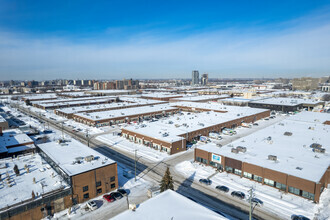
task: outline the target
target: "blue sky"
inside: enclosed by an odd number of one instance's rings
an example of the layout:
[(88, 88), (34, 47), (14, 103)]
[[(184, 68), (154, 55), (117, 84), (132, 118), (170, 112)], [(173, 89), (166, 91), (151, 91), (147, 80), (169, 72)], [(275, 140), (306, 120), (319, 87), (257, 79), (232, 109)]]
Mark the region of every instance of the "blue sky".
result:
[(28, 1), (0, 0), (0, 77), (5, 79), (94, 78), (98, 79), (137, 78), (189, 78), (193, 69), (209, 73), (210, 77), (230, 78), (235, 77), (276, 77), (319, 76), (330, 75), (330, 1), (193, 1), (45, 1)]

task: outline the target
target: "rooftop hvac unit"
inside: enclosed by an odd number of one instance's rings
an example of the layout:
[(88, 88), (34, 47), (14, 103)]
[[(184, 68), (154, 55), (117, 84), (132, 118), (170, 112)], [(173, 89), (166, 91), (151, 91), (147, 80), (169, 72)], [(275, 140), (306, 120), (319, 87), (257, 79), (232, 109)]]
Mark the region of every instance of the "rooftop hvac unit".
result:
[(94, 156), (92, 155), (87, 156), (85, 157), (85, 161), (90, 162), (93, 160), (94, 160)]
[(325, 149), (323, 148), (313, 148), (313, 152), (321, 153), (325, 153)]
[(268, 155), (268, 159), (273, 161), (277, 161), (277, 156), (273, 155)]
[(285, 132), (284, 135), (287, 136), (292, 136), (292, 132)]
[(310, 148), (315, 148), (313, 149), (318, 148), (322, 148), (322, 145), (317, 143), (314, 143), (310, 145)]
[(236, 153), (237, 154), (239, 152), (238, 149), (234, 148), (232, 148), (231, 151), (232, 153)]
[(85, 159), (82, 157), (76, 157), (75, 160), (76, 163), (80, 164), (81, 162), (81, 160)]
[(164, 132), (162, 136), (165, 137), (169, 136), (169, 135), (166, 131), (165, 134)]
[(245, 153), (247, 149), (247, 148), (242, 146), (238, 146), (236, 149), (240, 152), (241, 152)]

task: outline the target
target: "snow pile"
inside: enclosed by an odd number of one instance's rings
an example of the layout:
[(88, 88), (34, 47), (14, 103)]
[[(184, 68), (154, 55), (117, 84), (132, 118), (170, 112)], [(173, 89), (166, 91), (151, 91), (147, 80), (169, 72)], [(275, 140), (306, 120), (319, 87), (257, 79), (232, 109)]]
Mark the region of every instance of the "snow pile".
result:
[(137, 207), (136, 211), (128, 210), (112, 218), (117, 220), (124, 219), (136, 219), (151, 220), (158, 219), (156, 220), (181, 219), (191, 219), (189, 220), (198, 219), (227, 219), (210, 210), (171, 190), (168, 190), (160, 194), (141, 204)]
[(321, 195), (320, 199), (319, 204), (317, 204), (314, 208), (315, 215), (315, 219), (321, 220), (325, 219), (329, 219), (330, 217), (330, 189), (324, 189), (324, 190)]

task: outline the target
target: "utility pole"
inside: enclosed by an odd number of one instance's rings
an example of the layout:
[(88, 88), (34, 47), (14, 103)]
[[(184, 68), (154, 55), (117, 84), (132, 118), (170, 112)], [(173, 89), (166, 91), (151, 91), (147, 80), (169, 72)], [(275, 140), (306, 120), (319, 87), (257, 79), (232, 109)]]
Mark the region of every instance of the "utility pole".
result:
[(63, 141), (64, 139), (63, 126), (64, 122), (61, 123), (62, 125), (61, 129), (62, 127), (61, 131), (62, 129), (62, 137)]
[(252, 204), (253, 192), (254, 190), (252, 186), (251, 188), (248, 192), (250, 193), (249, 202), (250, 207), (249, 208), (249, 220), (252, 220)]
[(136, 154), (137, 150), (135, 148), (135, 158), (134, 156), (135, 162), (135, 183), (136, 181)]

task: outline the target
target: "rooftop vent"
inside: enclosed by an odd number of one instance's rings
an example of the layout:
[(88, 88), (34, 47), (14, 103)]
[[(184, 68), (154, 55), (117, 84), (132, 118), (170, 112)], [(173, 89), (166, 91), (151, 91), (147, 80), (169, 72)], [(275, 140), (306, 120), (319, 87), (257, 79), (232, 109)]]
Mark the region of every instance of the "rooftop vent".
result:
[(292, 132), (285, 132), (284, 135), (287, 136), (292, 136)]
[(322, 145), (317, 143), (314, 143), (310, 145), (310, 148), (315, 148), (313, 149), (318, 148), (322, 148)]
[(93, 160), (94, 160), (94, 156), (92, 155), (87, 156), (85, 157), (85, 161), (90, 162)]
[(270, 135), (268, 138), (267, 136), (267, 141), (271, 141), (272, 139)]
[(268, 160), (277, 161), (277, 156), (273, 155), (268, 155)]
[(247, 149), (247, 148), (242, 146), (238, 146), (236, 149), (240, 152), (241, 152), (245, 153)]
[(238, 149), (234, 148), (232, 148), (231, 151), (232, 153), (236, 153), (237, 154), (239, 152)]

